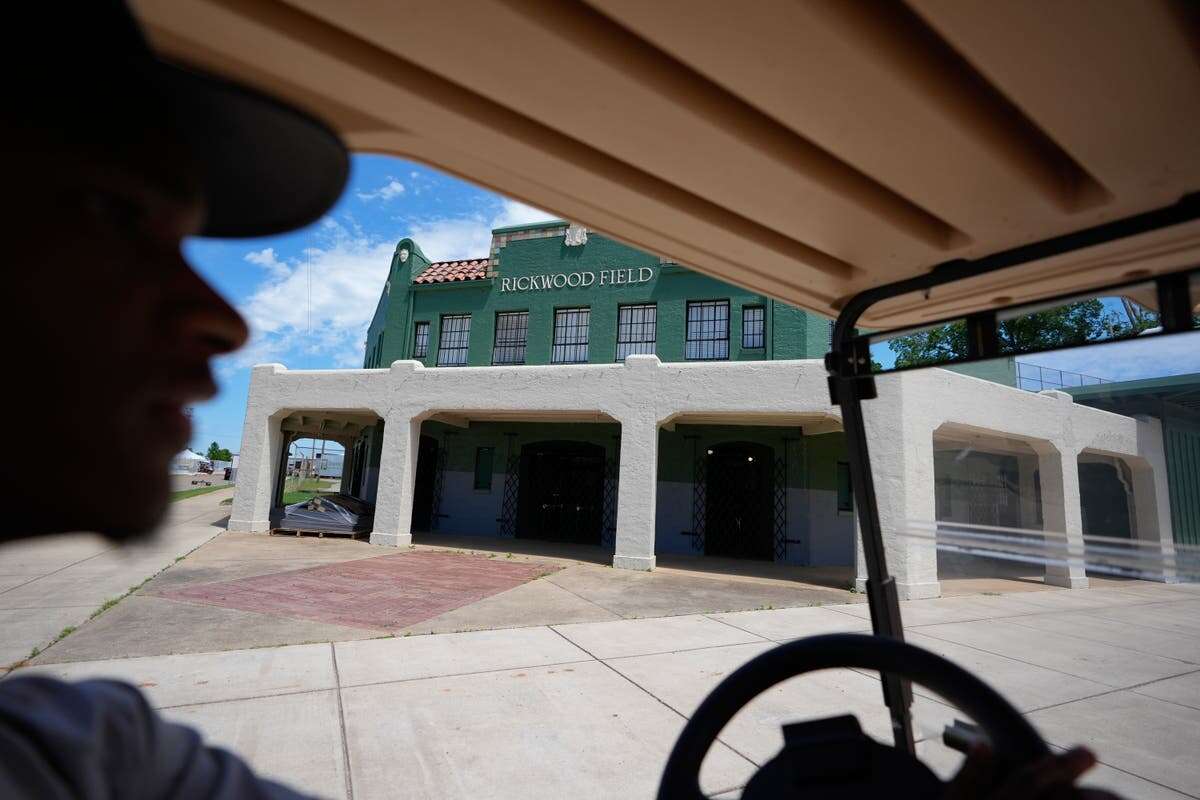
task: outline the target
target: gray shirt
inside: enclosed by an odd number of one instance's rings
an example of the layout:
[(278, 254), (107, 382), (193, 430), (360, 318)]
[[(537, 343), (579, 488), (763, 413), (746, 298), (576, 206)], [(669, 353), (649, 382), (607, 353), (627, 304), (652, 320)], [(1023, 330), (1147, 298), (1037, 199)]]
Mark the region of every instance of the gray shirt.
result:
[(282, 785), (256, 777), (245, 763), (227, 751), (205, 745), (195, 730), (162, 720), (136, 688), (116, 681), (99, 680), (71, 683), (37, 676), (11, 678), (0, 682), (0, 798), (69, 798), (139, 800), (143, 798), (288, 798), (304, 797)]

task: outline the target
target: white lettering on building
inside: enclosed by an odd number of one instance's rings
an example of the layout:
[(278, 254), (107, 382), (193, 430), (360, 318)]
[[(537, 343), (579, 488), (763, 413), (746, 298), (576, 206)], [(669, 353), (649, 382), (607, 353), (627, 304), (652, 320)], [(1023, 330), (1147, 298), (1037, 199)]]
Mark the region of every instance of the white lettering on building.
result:
[(513, 278), (500, 277), (500, 293), (531, 291), (542, 291), (567, 287), (574, 288), (587, 288), (597, 283), (601, 286), (622, 286), (646, 283), (654, 280), (655, 272), (653, 267), (645, 266), (636, 268), (619, 268), (528, 276), (521, 276)]

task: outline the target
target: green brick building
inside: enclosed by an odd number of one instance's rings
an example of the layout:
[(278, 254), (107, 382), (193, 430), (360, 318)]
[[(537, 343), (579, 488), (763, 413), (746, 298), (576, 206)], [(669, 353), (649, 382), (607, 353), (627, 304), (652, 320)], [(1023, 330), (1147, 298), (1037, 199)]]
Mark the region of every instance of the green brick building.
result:
[[(366, 342), (364, 368), (384, 368), (397, 359), (415, 359), (428, 367), (615, 363), (631, 353), (652, 353), (665, 362), (821, 359), (828, 349), (832, 321), (697, 273), (601, 235), (554, 221), (493, 230), (491, 252), (478, 260), (433, 263), (410, 238), (397, 243)], [(656, 548), (659, 552), (714, 554), (813, 564), (851, 564), (853, 559), (853, 511), (841, 432), (805, 431), (802, 426), (683, 424), (660, 431)], [(422, 427), (412, 529), (476, 535), (532, 537), (611, 546), (620, 431), (611, 423), (474, 422), (464, 428), (427, 420)], [(353, 479), (356, 493), (370, 495), (382, 436), (368, 436)]]

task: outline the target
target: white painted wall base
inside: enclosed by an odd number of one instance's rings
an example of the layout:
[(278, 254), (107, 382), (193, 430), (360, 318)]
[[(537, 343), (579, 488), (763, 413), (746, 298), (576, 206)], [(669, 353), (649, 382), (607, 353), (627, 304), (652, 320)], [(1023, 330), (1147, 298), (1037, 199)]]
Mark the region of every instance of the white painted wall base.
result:
[(392, 534), (377, 532), (370, 533), (370, 544), (395, 547), (408, 547), (412, 545), (412, 537), (411, 533), (401, 534)]
[(1047, 585), (1073, 589), (1081, 589), (1088, 588), (1089, 582), (1088, 578), (1074, 575), (1060, 574), (1052, 572), (1048, 569), (1044, 577), (1044, 583)]
[(613, 562), (613, 567), (618, 568), (636, 570), (649, 571), (654, 569), (656, 565), (656, 556), (638, 556), (614, 555)]
[(269, 520), (239, 520), (231, 518), (227, 524), (227, 531), (254, 533), (267, 532), (271, 529)]

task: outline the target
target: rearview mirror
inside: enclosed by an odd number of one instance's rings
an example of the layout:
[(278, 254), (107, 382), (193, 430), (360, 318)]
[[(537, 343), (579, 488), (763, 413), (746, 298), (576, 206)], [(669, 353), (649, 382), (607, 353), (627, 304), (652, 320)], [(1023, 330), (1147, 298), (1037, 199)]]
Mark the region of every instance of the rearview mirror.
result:
[[(1198, 272), (1104, 289), (1095, 293), (1007, 307), (908, 329), (864, 333), (855, 339), (855, 351), (865, 360), (869, 356), (869, 368), (861, 371), (877, 374), (935, 366), (962, 364), (985, 359), (1026, 354), (1188, 331), (1197, 327), (1197, 308), (1200, 303)], [(1161, 307), (1169, 309), (1166, 315), (1160, 312)]]

